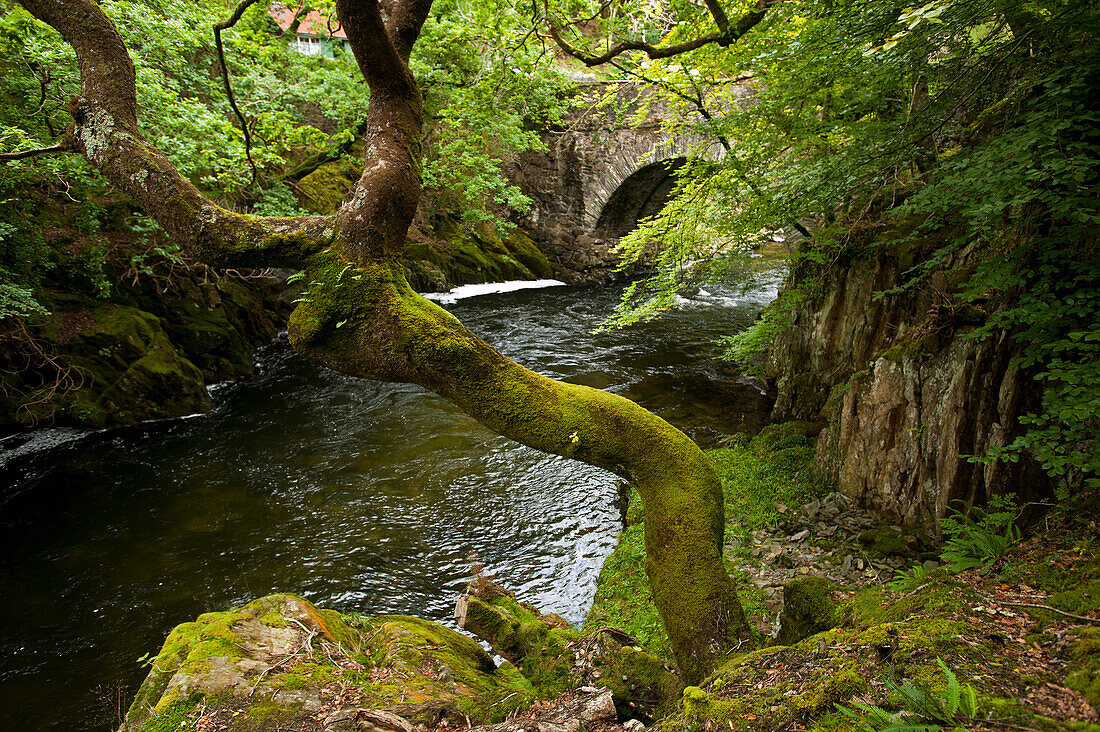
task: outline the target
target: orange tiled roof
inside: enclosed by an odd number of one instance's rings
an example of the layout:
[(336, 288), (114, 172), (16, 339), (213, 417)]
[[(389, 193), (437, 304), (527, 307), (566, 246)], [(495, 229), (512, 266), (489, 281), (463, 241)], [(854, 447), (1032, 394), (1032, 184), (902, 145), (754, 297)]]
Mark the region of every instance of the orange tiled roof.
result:
[[(311, 11), (299, 22), (298, 33), (324, 37), (329, 37), (330, 30), (325, 18), (318, 11)], [(297, 10), (287, 6), (273, 6), (270, 13), (280, 28), (284, 31), (291, 26)], [(333, 26), (332, 37), (346, 39), (346, 34), (333, 17), (331, 21)]]

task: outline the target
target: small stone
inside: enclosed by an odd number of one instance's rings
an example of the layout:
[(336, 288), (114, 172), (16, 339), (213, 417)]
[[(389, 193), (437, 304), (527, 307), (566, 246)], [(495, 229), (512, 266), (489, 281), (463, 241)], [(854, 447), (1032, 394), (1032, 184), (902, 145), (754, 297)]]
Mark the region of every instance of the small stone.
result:
[(623, 725), (624, 732), (640, 732), (646, 729), (646, 726), (641, 721), (634, 719), (626, 721)]
[(351, 731), (360, 732), (414, 732), (412, 725), (407, 720), (390, 712), (374, 709), (360, 709), (341, 710), (334, 713), (327, 718), (324, 723), (324, 730), (334, 732)]
[(793, 542), (797, 542), (805, 540), (810, 534), (809, 529), (805, 529), (800, 531), (789, 538)]
[(782, 514), (786, 514), (790, 509), (785, 505), (777, 502), (775, 505), (777, 511)]
[(861, 558), (855, 560), (855, 564), (857, 569), (862, 571), (865, 567), (865, 563), (863, 559)]

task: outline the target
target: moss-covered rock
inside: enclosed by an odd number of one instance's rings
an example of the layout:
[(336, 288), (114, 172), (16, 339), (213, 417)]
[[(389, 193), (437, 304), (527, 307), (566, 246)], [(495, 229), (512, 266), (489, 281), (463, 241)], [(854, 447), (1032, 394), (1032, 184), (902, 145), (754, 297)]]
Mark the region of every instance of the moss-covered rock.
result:
[(603, 687), (609, 689), (620, 716), (653, 720), (673, 710), (679, 698), (681, 684), (672, 664), (638, 646), (637, 640), (620, 630), (604, 627), (583, 636), (575, 631), (559, 616), (542, 613), (484, 577), (477, 577), (459, 601), (456, 610), (456, 619), (460, 625), (490, 643), (495, 651), (516, 664), (544, 699), (578, 687)]
[(320, 214), (329, 214), (338, 209), (346, 195), (354, 186), (361, 173), (361, 166), (348, 158), (341, 158), (321, 165), (297, 181), (295, 186), (300, 206), (310, 212)]
[(551, 277), (555, 271), (549, 260), (526, 233), (519, 229), (511, 229), (502, 236), (490, 225), (467, 225), (452, 213), (435, 212), (426, 223), (412, 233), (403, 262), (408, 282), (417, 291), (441, 291), (457, 285), (510, 280), (527, 280)]
[(790, 645), (810, 636), (830, 629), (837, 624), (837, 602), (831, 598), (832, 593), (838, 589), (836, 583), (824, 578), (808, 576), (793, 579), (786, 583), (783, 590), (784, 600), (784, 609), (780, 619), (780, 629), (775, 642), (780, 645)]
[(201, 372), (175, 349), (156, 316), (130, 307), (112, 306), (98, 310), (88, 327), (62, 349), (59, 359), (81, 375), (82, 386), (68, 395), (65, 407), (72, 421), (94, 427), (133, 423), (206, 411), (210, 404)]
[(171, 631), (127, 715), (120, 732), (150, 732), (204, 716), (219, 729), (238, 731), (272, 730), (292, 724), (296, 729), (320, 729), (325, 721), (345, 710), (383, 710), (414, 723), (436, 724), (445, 719), (494, 722), (535, 698), (531, 684), (508, 662), (499, 667), (476, 642), (436, 623), (406, 616), (350, 617), (318, 608), (296, 595), (273, 595), (252, 602), (238, 610), (208, 613)]
[(860, 542), (869, 549), (883, 556), (892, 556), (905, 557), (910, 556), (919, 549), (919, 540), (914, 535), (906, 534), (894, 527), (883, 525), (864, 531), (859, 537)]

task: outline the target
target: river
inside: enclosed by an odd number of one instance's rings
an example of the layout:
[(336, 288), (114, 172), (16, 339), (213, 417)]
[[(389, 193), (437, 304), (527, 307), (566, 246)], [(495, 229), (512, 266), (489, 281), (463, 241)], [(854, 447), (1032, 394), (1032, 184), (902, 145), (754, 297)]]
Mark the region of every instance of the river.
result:
[[(0, 730), (104, 730), (116, 725), (145, 673), (138, 657), (155, 652), (175, 624), (276, 591), (295, 592), (324, 607), (367, 614), (399, 611), (447, 622), (475, 559), (521, 596), (579, 625), (592, 599), (600, 567), (612, 549), (620, 526), (615, 475), (533, 450), (496, 436), (441, 399), (417, 387), (350, 379), (319, 368), (278, 342), (259, 353), (256, 377), (216, 388), (212, 413), (135, 428), (94, 433), (48, 429), (0, 440), (0, 591)], [(703, 290), (664, 320), (618, 332), (590, 334), (617, 300), (618, 288), (547, 288), (463, 299), (445, 305), (473, 330), (518, 362), (547, 375), (624, 394), (659, 413), (703, 443), (758, 422), (761, 395), (715, 359), (714, 337), (744, 328), (776, 293), (782, 269), (765, 267), (749, 289)]]

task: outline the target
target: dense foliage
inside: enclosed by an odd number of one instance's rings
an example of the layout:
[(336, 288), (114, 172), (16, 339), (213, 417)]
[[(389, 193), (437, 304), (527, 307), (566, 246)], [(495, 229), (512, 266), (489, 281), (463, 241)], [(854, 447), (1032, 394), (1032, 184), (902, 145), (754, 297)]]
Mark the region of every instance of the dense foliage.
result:
[[(354, 143), (363, 129), (369, 93), (353, 58), (338, 42), (325, 44), (326, 54), (299, 54), (269, 14), (269, 3), (254, 4), (222, 38), (233, 88), (252, 137), (251, 156), (258, 169), (254, 180), (239, 125), (230, 108), (217, 65), (211, 24), (229, 15), (223, 3), (185, 0), (113, 0), (102, 5), (118, 26), (136, 67), (140, 121), (147, 136), (187, 178), (223, 207), (265, 215), (301, 215), (295, 181), (326, 161), (348, 156), (354, 169), (358, 155)], [(561, 117), (568, 81), (559, 71), (539, 61), (544, 47), (525, 38), (527, 18), (512, 4), (441, 0), (426, 25), (412, 63), (425, 91), (430, 133), (425, 146), (424, 178), (431, 194), (467, 221), (507, 227), (502, 210), (527, 206), (527, 200), (502, 176), (501, 163), (517, 152), (540, 146), (537, 130)], [(150, 222), (128, 207), (80, 155), (55, 155), (0, 164), (0, 317), (27, 315), (42, 311), (35, 294), (44, 285), (82, 288), (90, 295), (109, 297), (111, 284), (104, 267), (115, 230), (155, 241)], [(57, 34), (10, 0), (1, 0), (0, 11), (0, 153), (38, 149), (54, 145), (71, 120), (67, 105), (80, 89), (73, 53)], [(330, 4), (312, 2), (308, 7), (331, 12)], [(155, 242), (170, 254), (171, 242)]]
[[(652, 84), (662, 102), (678, 112), (666, 118), (693, 120), (674, 129), (701, 136), (700, 159), (684, 170), (676, 198), (621, 243), (626, 262), (641, 260), (660, 241), (653, 276), (629, 289), (611, 324), (620, 325), (654, 317), (673, 304), (678, 286), (724, 271), (700, 262), (748, 250), (776, 226), (814, 226), (813, 237), (802, 244), (803, 273), (840, 258), (909, 249), (916, 263), (898, 289), (925, 287), (927, 275), (952, 263), (966, 263), (948, 277), (957, 290), (946, 294), (948, 310), (968, 307), (985, 314), (987, 324), (969, 337), (1011, 333), (1023, 352), (1016, 366), (1031, 369), (1043, 390), (1043, 410), (1026, 418), (1030, 429), (1005, 449), (975, 459), (1014, 459), (1027, 450), (1064, 486), (1083, 478), (1096, 485), (1100, 464), (1096, 437), (1100, 407), (1100, 269), (1096, 233), (1100, 219), (1100, 12), (1096, 3), (1065, 0), (932, 0), (914, 5), (908, 0), (790, 0), (773, 6), (759, 26), (726, 48), (713, 43), (690, 53), (655, 61), (640, 54), (619, 56), (619, 70)], [(622, 28), (625, 16), (598, 28), (618, 33), (645, 32), (656, 38), (672, 27), (669, 43), (701, 30), (712, 19), (701, 7), (669, 2), (663, 15), (647, 17), (639, 3), (632, 30)], [(788, 319), (802, 293), (793, 290), (753, 329), (730, 340), (731, 356), (748, 361)]]

